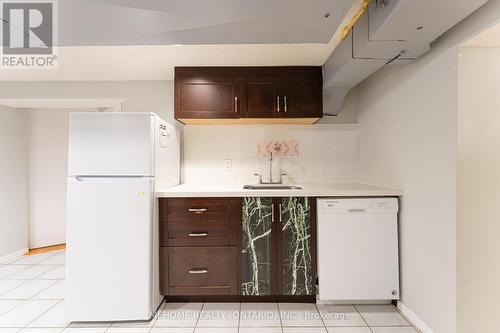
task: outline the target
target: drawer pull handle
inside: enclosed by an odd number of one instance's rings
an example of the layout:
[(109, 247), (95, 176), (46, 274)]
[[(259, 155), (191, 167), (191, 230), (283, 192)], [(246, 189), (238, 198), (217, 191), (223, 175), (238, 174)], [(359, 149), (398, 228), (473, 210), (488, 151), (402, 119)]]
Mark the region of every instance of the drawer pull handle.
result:
[(189, 212), (193, 212), (197, 214), (201, 214), (208, 211), (206, 208), (189, 208), (188, 210)]
[(208, 273), (208, 269), (190, 269), (189, 272), (191, 274), (204, 274)]
[(189, 233), (189, 237), (207, 237), (208, 235), (208, 233), (204, 232), (192, 232), (194, 233)]

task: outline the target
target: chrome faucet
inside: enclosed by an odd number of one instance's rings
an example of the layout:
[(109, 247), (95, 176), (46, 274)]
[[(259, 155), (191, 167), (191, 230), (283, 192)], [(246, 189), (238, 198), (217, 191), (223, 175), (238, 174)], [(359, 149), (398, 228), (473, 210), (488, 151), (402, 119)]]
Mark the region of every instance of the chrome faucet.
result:
[(254, 175), (259, 177), (259, 184), (283, 184), (283, 176), (287, 175), (285, 174), (287, 173), (281, 173), (281, 170), (280, 173), (280, 177), (279, 181), (273, 182), (272, 171), (273, 167), (272, 169), (273, 156), (272, 152), (270, 152), (269, 167), (269, 181), (267, 182), (263, 182), (261, 174), (255, 173)]

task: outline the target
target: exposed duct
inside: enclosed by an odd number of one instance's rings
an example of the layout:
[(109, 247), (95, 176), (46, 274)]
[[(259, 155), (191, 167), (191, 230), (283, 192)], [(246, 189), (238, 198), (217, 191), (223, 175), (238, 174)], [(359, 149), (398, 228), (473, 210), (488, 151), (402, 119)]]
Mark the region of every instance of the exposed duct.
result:
[(324, 88), (324, 115), (337, 115), (341, 110), (348, 92), (355, 86), (385, 65), (401, 65), (409, 63), (429, 51), (431, 42), (488, 1), (486, 0), (471, 0), (466, 3), (457, 6), (454, 0), (363, 0), (360, 10), (355, 14), (350, 22), (344, 29), (344, 38), (323, 66)]

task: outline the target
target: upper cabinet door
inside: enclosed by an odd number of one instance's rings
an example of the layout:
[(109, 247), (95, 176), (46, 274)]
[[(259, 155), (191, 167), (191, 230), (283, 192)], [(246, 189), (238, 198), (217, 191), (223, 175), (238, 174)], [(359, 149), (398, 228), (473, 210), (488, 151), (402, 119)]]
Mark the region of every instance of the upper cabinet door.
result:
[(282, 94), (281, 99), (282, 109), (280, 113), (280, 117), (293, 118), (318, 118), (322, 117), (322, 81), (321, 77), (307, 76), (309, 77), (288, 77), (282, 79)]
[(240, 79), (232, 77), (205, 77), (201, 78), (191, 77), (176, 77), (175, 82), (175, 117), (180, 120), (185, 119), (228, 119), (240, 117)]
[(273, 77), (247, 77), (244, 79), (243, 90), (243, 97), (244, 105), (242, 111), (242, 117), (251, 118), (272, 118), (277, 117), (282, 110), (281, 100), (279, 95), (280, 83), (279, 78)]

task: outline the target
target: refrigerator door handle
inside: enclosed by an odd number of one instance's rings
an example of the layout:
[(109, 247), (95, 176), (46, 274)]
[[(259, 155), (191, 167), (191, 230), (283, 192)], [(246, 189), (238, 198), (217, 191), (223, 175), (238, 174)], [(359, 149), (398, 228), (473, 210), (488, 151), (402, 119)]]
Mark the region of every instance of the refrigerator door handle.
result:
[(139, 176), (74, 176), (75, 180), (81, 182), (86, 180), (99, 179), (138, 179), (147, 178), (151, 178), (154, 176), (149, 176), (141, 175)]

